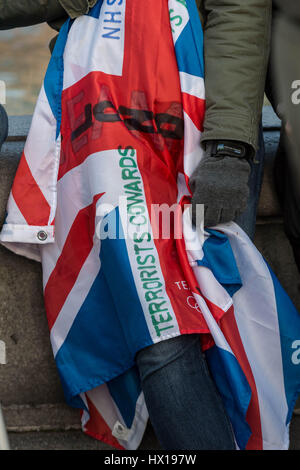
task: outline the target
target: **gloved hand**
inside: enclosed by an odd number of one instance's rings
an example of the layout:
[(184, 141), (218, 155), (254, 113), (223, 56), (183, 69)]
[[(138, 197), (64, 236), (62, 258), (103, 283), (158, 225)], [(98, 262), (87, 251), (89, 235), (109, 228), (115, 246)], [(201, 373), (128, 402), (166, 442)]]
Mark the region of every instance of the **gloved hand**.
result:
[(189, 184), (193, 194), (192, 201), (192, 213), (194, 225), (196, 222), (196, 204), (204, 204), (204, 226), (210, 227), (221, 223), (225, 223), (233, 220), (245, 210), (249, 194), (248, 182), (251, 168), (248, 159), (248, 150), (246, 146), (239, 142), (227, 141), (211, 141), (206, 144), (206, 150), (203, 158), (191, 176)]
[(0, 103), (0, 150), (3, 143), (6, 139), (8, 134), (8, 120), (6, 112), (3, 106)]

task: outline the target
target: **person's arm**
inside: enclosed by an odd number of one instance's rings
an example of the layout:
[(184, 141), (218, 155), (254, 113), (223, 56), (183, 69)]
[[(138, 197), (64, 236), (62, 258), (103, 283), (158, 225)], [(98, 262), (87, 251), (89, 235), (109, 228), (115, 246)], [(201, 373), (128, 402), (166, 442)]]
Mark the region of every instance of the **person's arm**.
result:
[(270, 0), (204, 0), (204, 4), (206, 20), (204, 27), (205, 80), (207, 106), (204, 124), (203, 142), (210, 140), (234, 140), (243, 142), (249, 145), (253, 154), (257, 147), (259, 123), (261, 115), (269, 50), (272, 5)]
[(234, 220), (245, 211), (249, 198), (249, 190), (248, 183), (251, 170), (249, 162), (255, 155), (258, 145), (258, 136), (263, 100), (269, 52), (271, 17), (271, 0), (203, 0), (205, 22), (204, 31), (206, 110), (202, 143), (205, 149), (205, 154), (190, 178), (190, 187), (193, 193), (192, 201), (194, 222), (197, 204), (205, 204), (205, 226), (212, 226)]
[(0, 0), (0, 29), (8, 29), (32, 25), (45, 22), (52, 22), (58, 19), (70, 16), (72, 19), (88, 12), (89, 8), (95, 5), (97, 0), (15, 0)]

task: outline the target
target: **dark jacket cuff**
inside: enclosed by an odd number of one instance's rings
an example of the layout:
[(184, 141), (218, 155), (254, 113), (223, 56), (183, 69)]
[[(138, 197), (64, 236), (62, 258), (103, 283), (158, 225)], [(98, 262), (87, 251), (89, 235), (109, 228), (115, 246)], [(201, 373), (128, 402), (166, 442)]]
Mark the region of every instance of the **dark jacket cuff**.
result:
[[(202, 134), (201, 141), (203, 143), (214, 140), (223, 140), (238, 141), (248, 145), (250, 148), (251, 158), (253, 158), (258, 148), (258, 140), (259, 126), (254, 126), (253, 123), (249, 117), (241, 115), (224, 114), (220, 115), (220, 113), (207, 113), (205, 117), (204, 130)], [(232, 122), (234, 122), (234, 126), (232, 126)]]

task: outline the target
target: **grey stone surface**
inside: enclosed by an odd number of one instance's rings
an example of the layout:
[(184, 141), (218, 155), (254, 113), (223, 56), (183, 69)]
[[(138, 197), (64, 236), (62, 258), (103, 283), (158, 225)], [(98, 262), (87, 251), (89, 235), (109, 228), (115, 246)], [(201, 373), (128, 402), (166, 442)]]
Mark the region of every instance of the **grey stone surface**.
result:
[[(110, 446), (87, 436), (81, 431), (70, 431), (66, 432), (40, 432), (18, 433), (9, 433), (10, 446), (12, 450), (106, 450), (110, 451), (115, 449)], [(147, 428), (139, 450), (162, 450), (155, 436), (152, 426), (149, 424)]]
[(278, 224), (257, 224), (255, 237), (254, 241), (256, 246), (268, 262), (270, 265), (297, 308), (300, 312), (300, 276), (294, 261), (292, 250), (290, 245), (284, 233), (282, 224), (276, 223)]
[(23, 141), (27, 138), (26, 137), (28, 134), (32, 118), (32, 116), (30, 115), (26, 115), (22, 116), (9, 116), (9, 126), (8, 141), (15, 140), (13, 141), (17, 141), (19, 140)]
[(0, 246), (0, 339), (6, 342), (7, 364), (1, 366), (0, 394), (1, 401), (4, 405), (19, 404), (26, 404), (54, 403), (63, 401), (63, 396), (50, 345), (48, 327), (43, 302), (41, 278), (41, 268), (39, 264), (13, 254), (4, 248)]
[(15, 433), (9, 433), (10, 446), (11, 450), (98, 450), (102, 451), (107, 450), (112, 450), (112, 447), (102, 442), (100, 442), (90, 437), (85, 435), (80, 431), (71, 431), (67, 432), (37, 432)]

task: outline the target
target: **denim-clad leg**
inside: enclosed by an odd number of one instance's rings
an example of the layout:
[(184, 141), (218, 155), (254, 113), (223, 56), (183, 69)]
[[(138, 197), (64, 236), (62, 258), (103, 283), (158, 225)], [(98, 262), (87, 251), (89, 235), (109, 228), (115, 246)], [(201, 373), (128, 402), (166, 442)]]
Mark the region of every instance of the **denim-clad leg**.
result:
[(165, 450), (229, 450), (236, 449), (230, 423), (225, 411), (221, 398), (209, 373), (207, 365), (201, 349), (199, 335), (192, 334), (179, 336), (148, 347), (138, 352), (136, 359), (141, 379), (142, 387), (149, 413), (150, 419), (159, 442)]
[(264, 147), (263, 130), (261, 124), (260, 128), (259, 139), (259, 148), (253, 162), (251, 162), (251, 172), (249, 180), (249, 190), (250, 190), (248, 202), (246, 210), (238, 217), (235, 221), (247, 234), (252, 240), (254, 238), (256, 221), (256, 216), (259, 199), (262, 183), (263, 178), (264, 160), (264, 155), (265, 151)]

